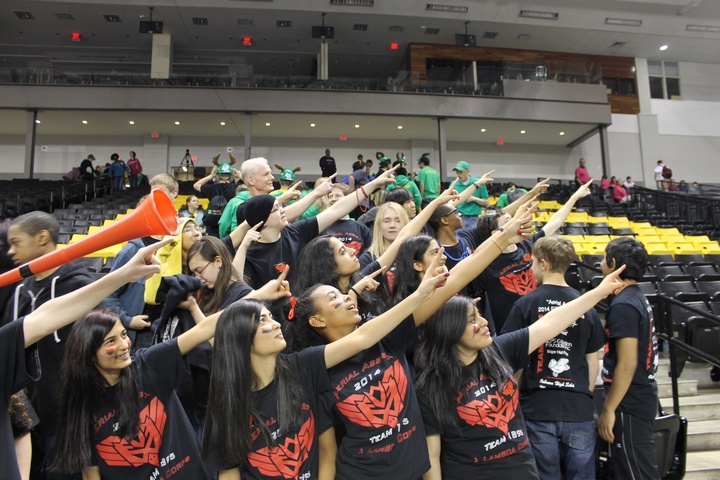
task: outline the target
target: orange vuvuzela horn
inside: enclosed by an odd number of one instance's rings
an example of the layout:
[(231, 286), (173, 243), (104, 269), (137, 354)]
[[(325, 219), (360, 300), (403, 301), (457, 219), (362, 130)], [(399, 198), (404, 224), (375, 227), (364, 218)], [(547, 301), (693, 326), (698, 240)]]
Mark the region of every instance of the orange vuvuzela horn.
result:
[(156, 189), (130, 214), (82, 240), (50, 253), (44, 255), (0, 276), (0, 287), (13, 283), (34, 275), (60, 266), (71, 261), (107, 247), (133, 239), (153, 235), (176, 235), (178, 226), (177, 211), (172, 200), (164, 191)]

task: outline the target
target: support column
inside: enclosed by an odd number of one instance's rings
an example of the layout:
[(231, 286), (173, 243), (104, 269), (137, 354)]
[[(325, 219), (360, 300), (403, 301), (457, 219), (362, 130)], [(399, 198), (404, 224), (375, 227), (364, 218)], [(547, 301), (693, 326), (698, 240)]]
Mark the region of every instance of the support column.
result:
[(328, 68), (329, 62), (328, 58), (329, 56), (329, 51), (328, 44), (325, 40), (321, 40), (320, 49), (317, 60), (318, 65), (317, 74), (317, 80), (328, 80), (329, 74)]
[(607, 175), (610, 170), (610, 158), (609, 156), (610, 152), (608, 134), (606, 126), (600, 126), (598, 130), (600, 147), (601, 159), (602, 171), (604, 175)]
[(478, 92), (478, 84), (477, 65), (477, 61), (473, 60), (471, 64), (472, 72), (473, 86), (474, 92)]
[(24, 173), (24, 177), (31, 179), (34, 178), (35, 143), (36, 139), (36, 130), (37, 110), (28, 110), (26, 116), (26, 131), (25, 150)]
[(252, 113), (246, 111), (245, 118), (245, 123), (244, 146), (244, 159), (247, 159), (251, 158), (251, 150), (252, 128)]
[(447, 176), (447, 147), (446, 143), (447, 141), (446, 134), (445, 117), (438, 117), (437, 121), (438, 123), (438, 153), (439, 151), (438, 160), (438, 170), (440, 174), (442, 182)]

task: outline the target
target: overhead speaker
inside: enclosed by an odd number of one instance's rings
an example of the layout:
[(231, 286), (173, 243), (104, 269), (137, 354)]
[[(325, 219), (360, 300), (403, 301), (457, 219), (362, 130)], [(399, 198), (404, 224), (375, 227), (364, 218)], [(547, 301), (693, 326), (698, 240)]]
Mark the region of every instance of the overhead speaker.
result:
[(163, 21), (139, 21), (139, 33), (149, 33), (154, 34), (163, 32)]
[(42, 272), (61, 266), (71, 261), (107, 247), (137, 238), (154, 235), (176, 235), (179, 223), (176, 209), (172, 200), (163, 190), (155, 189), (133, 212), (128, 215), (84, 239), (52, 252), (46, 254), (0, 276), (0, 287), (8, 285)]
[(312, 26), (312, 38), (330, 39), (334, 39), (334, 27), (328, 26)]
[(455, 44), (462, 46), (477, 46), (476, 35), (464, 34), (455, 34)]

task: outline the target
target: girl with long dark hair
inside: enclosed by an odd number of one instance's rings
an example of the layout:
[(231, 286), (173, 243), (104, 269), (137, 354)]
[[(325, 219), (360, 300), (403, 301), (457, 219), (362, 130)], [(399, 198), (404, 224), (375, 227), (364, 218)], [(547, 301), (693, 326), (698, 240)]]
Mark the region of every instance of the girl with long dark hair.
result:
[(525, 366), (530, 353), (556, 336), (601, 300), (622, 287), (617, 274), (613, 272), (597, 288), (568, 303), (553, 310), (529, 327), (493, 338), (488, 327), (488, 322), (481, 316), (472, 300), (461, 296), (449, 299), (426, 323), (422, 340), (415, 354), (415, 365), (418, 370), (417, 389), (426, 431), (432, 468), (423, 476), (424, 480), (487, 479), (500, 477), (538, 479), (537, 472), (519, 405), (519, 388), (513, 374)]
[(204, 285), (200, 292), (198, 304), (202, 312), (206, 315), (214, 313), (222, 309), (251, 292), (252, 288), (244, 282), (241, 275), (234, 267), (233, 260), (227, 247), (222, 241), (214, 237), (208, 236), (201, 238), (190, 247), (187, 256), (188, 269), (191, 274), (201, 279)]
[[(405, 301), (332, 344), (307, 349), (302, 352), (285, 355), (281, 354), (286, 346), (279, 324), (262, 304), (245, 300), (238, 301), (222, 313), (217, 329), (206, 426), (202, 450), (208, 459), (208, 465), (220, 471), (219, 479), (299, 479), (334, 478), (332, 473), (319, 475), (317, 420), (321, 393), (328, 389), (327, 370), (377, 343), (407, 317), (446, 280), (445, 273), (428, 272), (419, 289)], [(336, 289), (329, 287), (314, 296), (316, 301), (346, 317), (347, 322), (357, 324), (358, 312), (354, 304), (345, 300)]]
[[(370, 478), (400, 480), (416, 480), (430, 468), (422, 418), (405, 354), (417, 341), (416, 328), (424, 322), (451, 297), (480, 273), (509, 243), (522, 241), (532, 230), (532, 210), (524, 207), (511, 221), (503, 232), (496, 232), (470, 256), (457, 265), (449, 277), (445, 288), (441, 289), (422, 305), (386, 338), (366, 350), (355, 355), (330, 370), (330, 393), (326, 398), (346, 432), (340, 443), (337, 462), (337, 478), (350, 479)], [(346, 311), (355, 305), (335, 288), (327, 285), (317, 285), (299, 295), (294, 311), (295, 320), (287, 331), (296, 350), (316, 345), (332, 346), (352, 333), (361, 321), (359, 315), (348, 316)], [(441, 249), (434, 257), (426, 270), (425, 277), (437, 269), (442, 259)], [(334, 299), (338, 305), (330, 305), (326, 298)], [(411, 295), (397, 305), (402, 305), (409, 300)]]
[[(134, 360), (130, 356), (131, 342), (119, 318), (110, 312), (99, 310), (89, 313), (75, 323), (67, 342), (69, 351), (62, 366), (58, 437), (55, 469), (64, 472), (83, 471), (83, 478), (92, 480), (107, 479), (147, 478), (202, 479), (208, 477), (201, 461), (197, 439), (175, 393), (176, 386), (190, 374), (184, 355), (213, 337), (219, 313), (210, 316), (179, 336), (138, 352)], [(278, 298), (287, 295), (289, 290), (284, 274), (253, 293)]]
[[(394, 262), (401, 248), (402, 241), (418, 234), (437, 207), (453, 199), (456, 195), (451, 187), (435, 199), (409, 223), (401, 229), (379, 256), (362, 254), (361, 258), (367, 256), (368, 262), (364, 265), (351, 249), (335, 238), (326, 236), (317, 238), (308, 243), (301, 252), (291, 283), (295, 292), (299, 294), (315, 284), (330, 285), (338, 289), (344, 294), (352, 292), (356, 299), (369, 284), (375, 284), (363, 278), (382, 268), (387, 271)], [(388, 291), (380, 303), (384, 304)], [(393, 208), (399, 208), (397, 204), (393, 204)], [(383, 231), (379, 227), (375, 229)]]
[[(407, 239), (403, 242), (395, 264), (395, 275), (393, 285), (393, 292), (388, 304), (393, 305), (406, 298), (408, 294), (416, 289), (425, 272), (435, 256), (439, 254), (441, 248), (434, 238), (426, 236), (415, 236)], [(443, 252), (439, 265), (444, 266), (446, 258)]]

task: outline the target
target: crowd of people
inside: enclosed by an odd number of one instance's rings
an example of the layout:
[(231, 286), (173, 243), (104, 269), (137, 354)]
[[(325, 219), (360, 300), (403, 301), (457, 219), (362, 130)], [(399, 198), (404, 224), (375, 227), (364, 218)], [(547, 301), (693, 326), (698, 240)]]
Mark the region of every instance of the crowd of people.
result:
[[(600, 437), (609, 442), (615, 478), (658, 478), (651, 428), (657, 407), (656, 356), (652, 312), (637, 284), (647, 266), (647, 252), (630, 236), (609, 242), (602, 265), (604, 280), (582, 296), (566, 284), (563, 275), (576, 256), (571, 242), (554, 234), (580, 199), (591, 194), (589, 177), (540, 229), (532, 222), (537, 198), (549, 185), (543, 180), (527, 191), (512, 184), (498, 208), (490, 205), (487, 189), (494, 171), (472, 177), (468, 162), (455, 163), (456, 178), (445, 191), (427, 153), (419, 157), (416, 184), (400, 151), (394, 163), (378, 151), (378, 173), (360, 155), (347, 184), (336, 180), (336, 164), (328, 149), (320, 162), (324, 176), (309, 190), (295, 182), (294, 170), (280, 166), (281, 189), (275, 189), (272, 168), (265, 158), (246, 159), (238, 168), (216, 156), (212, 173), (196, 182), (179, 217), (178, 235), (130, 240), (115, 258), (111, 272), (96, 280), (79, 259), (2, 289), (3, 402), (12, 414), (0, 416), (0, 467), (6, 478), (89, 479), (367, 479), (419, 480), (483, 478), (595, 479), (596, 430), (593, 421), (593, 390), (599, 370), (598, 351), (607, 344), (602, 373), (606, 398), (597, 426)], [(8, 264), (22, 265), (56, 249), (59, 222), (50, 214), (32, 211), (5, 225), (7, 241), (0, 250)], [(176, 198), (179, 183), (163, 173), (149, 180), (151, 187)], [(593, 306), (612, 294), (604, 329)], [(199, 208), (198, 196), (210, 200), (208, 210)]]

